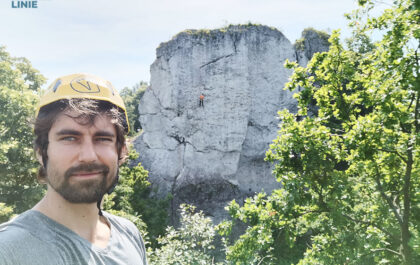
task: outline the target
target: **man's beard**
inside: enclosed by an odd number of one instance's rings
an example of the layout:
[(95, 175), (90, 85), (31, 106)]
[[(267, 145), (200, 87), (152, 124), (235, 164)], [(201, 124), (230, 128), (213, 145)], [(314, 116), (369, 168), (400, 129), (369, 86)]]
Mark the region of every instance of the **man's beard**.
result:
[[(110, 171), (107, 165), (90, 163), (91, 164), (84, 164), (70, 168), (65, 172), (61, 183), (51, 181), (50, 177), (47, 177), (47, 180), (51, 187), (58, 193), (66, 200), (71, 203), (91, 203), (98, 202), (113, 184), (107, 185), (107, 181), (108, 175)], [(101, 171), (101, 178), (95, 178), (87, 180), (82, 180), (75, 183), (70, 183), (71, 176), (80, 172), (96, 172)], [(59, 178), (59, 176), (55, 176), (52, 178)], [(59, 172), (50, 172), (56, 174)]]

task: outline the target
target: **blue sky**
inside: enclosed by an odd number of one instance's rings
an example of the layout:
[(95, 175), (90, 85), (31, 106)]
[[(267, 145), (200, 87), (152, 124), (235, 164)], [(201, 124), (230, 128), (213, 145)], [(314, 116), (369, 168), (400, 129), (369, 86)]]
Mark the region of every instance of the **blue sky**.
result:
[(128, 86), (130, 87), (141, 80), (149, 82), (150, 78), (149, 69), (155, 58), (155, 50), (161, 42), (165, 42), (181, 31), (188, 29), (216, 29), (227, 25), (251, 22), (276, 27), (292, 42), (299, 38), (304, 28), (309, 27), (329, 31), (342, 27), (344, 36), (348, 36), (348, 31), (343, 29), (348, 25), (343, 15), (357, 8), (356, 0), (178, 0), (156, 0), (152, 1), (140, 0), (38, 0), (38, 9), (11, 9), (12, 0), (0, 0), (0, 45), (4, 45), (12, 56), (22, 56), (28, 58), (36, 69), (48, 78), (48, 84), (58, 76), (79, 72), (86, 72), (101, 76), (109, 80), (119, 89)]

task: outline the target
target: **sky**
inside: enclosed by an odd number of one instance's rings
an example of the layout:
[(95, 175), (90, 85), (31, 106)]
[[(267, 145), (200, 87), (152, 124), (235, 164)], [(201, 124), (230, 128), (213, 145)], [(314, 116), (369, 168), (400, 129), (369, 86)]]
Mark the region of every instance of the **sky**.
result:
[(117, 89), (131, 87), (141, 81), (150, 82), (150, 66), (156, 58), (156, 49), (160, 43), (169, 41), (176, 34), (187, 29), (216, 29), (232, 24), (244, 24), (250, 22), (274, 27), (281, 31), (292, 43), (301, 36), (301, 32), (308, 27), (330, 32), (341, 27), (344, 38), (349, 36), (349, 31), (345, 29), (348, 25), (344, 15), (357, 7), (356, 0), (146, 0), (37, 0), (37, 8), (12, 8), (12, 1), (15, 7), (19, 1), (13, 0), (0, 0), (0, 46), (6, 46), (6, 50), (14, 57), (25, 57), (30, 60), (34, 68), (38, 69), (48, 80), (46, 86), (59, 76), (81, 72), (95, 74), (112, 82)]

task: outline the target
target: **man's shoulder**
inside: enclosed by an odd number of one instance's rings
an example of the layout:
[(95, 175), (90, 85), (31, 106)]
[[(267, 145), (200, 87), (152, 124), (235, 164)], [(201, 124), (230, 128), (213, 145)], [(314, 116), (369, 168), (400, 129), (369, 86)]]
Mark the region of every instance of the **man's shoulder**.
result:
[(31, 238), (31, 234), (28, 229), (30, 226), (30, 220), (28, 220), (28, 212), (26, 212), (20, 215), (19, 215), (7, 222), (0, 224), (0, 245), (5, 243), (22, 242), (22, 240), (26, 240)]
[(36, 230), (36, 221), (31, 219), (31, 214), (24, 213), (7, 222), (0, 225), (0, 264), (41, 264), (37, 258), (42, 253), (47, 253), (49, 248), (44, 242), (34, 235), (32, 231)]
[[(26, 230), (18, 226), (13, 225), (13, 221), (11, 221), (0, 225), (0, 256), (4, 258), (9, 258), (16, 255), (15, 254), (18, 250), (22, 248), (23, 241), (25, 244), (34, 240), (31, 234)], [(0, 260), (1, 262), (1, 257)]]
[(22, 242), (31, 243), (38, 245), (41, 244), (45, 244), (53, 240), (54, 234), (50, 232), (50, 228), (46, 222), (45, 217), (43, 217), (41, 213), (33, 210), (28, 210), (9, 221), (0, 225), (0, 244), (10, 243), (10, 244)]
[(0, 248), (1, 248), (5, 246), (9, 246), (12, 244), (19, 244), (17, 243), (22, 242), (26, 241), (32, 237), (30, 233), (26, 230), (18, 226), (13, 226), (15, 225), (8, 223), (0, 224)]

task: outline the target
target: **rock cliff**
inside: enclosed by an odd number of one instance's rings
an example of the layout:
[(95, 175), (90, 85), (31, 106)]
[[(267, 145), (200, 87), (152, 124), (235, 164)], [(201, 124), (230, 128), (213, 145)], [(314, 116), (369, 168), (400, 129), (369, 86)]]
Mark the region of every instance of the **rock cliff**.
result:
[[(286, 59), (306, 64), (312, 54), (324, 48), (325, 40), (307, 32), (311, 37), (307, 40), (303, 39), (297, 50), (279, 30), (265, 26), (247, 25), (239, 25), (210, 31), (200, 30), (188, 30), (177, 35), (171, 40), (157, 47), (157, 57), (151, 67), (151, 75), (150, 86), (146, 91), (139, 105), (140, 119), (144, 132), (135, 140), (135, 148), (140, 154), (139, 160), (149, 172), (150, 180), (158, 195), (173, 194), (173, 211), (181, 203), (189, 203), (195, 205), (209, 215), (217, 222), (226, 216), (223, 208), (232, 199), (240, 200), (262, 190), (270, 192), (279, 185), (271, 173), (271, 165), (264, 161), (265, 153), (277, 132), (278, 126), (277, 111), (285, 108), (296, 112), (296, 102), (292, 97), (292, 92), (282, 90), (292, 72), (283, 66)], [(199, 106), (200, 94), (204, 95), (203, 106)]]

